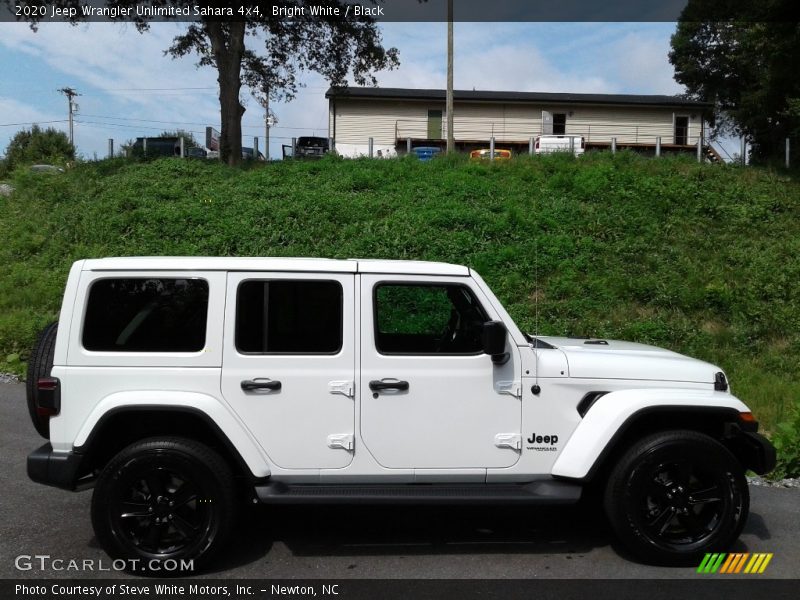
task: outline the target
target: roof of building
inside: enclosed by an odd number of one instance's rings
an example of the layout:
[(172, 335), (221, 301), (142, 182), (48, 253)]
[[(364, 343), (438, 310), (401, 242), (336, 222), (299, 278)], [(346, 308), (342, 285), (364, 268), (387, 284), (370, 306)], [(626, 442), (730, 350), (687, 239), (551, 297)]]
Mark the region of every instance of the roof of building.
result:
[[(592, 104), (665, 106), (674, 106), (704, 108), (712, 108), (712, 103), (689, 99), (678, 96), (664, 95), (600, 94), (569, 93), (454, 90), (454, 100), (461, 101), (517, 103)], [(445, 100), (446, 90), (432, 89), (346, 87), (342, 88), (331, 87), (326, 93), (326, 98), (381, 99), (410, 100)]]

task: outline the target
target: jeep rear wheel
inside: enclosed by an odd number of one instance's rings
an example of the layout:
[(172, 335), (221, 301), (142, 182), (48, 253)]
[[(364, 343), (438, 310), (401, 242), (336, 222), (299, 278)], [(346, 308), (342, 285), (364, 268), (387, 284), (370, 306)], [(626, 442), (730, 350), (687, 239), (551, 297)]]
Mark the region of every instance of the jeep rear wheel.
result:
[(621, 459), (612, 471), (605, 492), (605, 509), (612, 528), (625, 547), (637, 557), (649, 562), (664, 564), (697, 564), (706, 552), (725, 550), (737, 539), (746, 521), (749, 509), (749, 494), (743, 468), (725, 447), (710, 437), (693, 431), (668, 431), (647, 436), (634, 445)]
[(193, 560), (195, 568), (206, 563), (224, 543), (232, 528), (235, 505), (234, 481), (228, 466), (218, 454), (203, 444), (183, 438), (152, 438), (132, 444), (113, 458), (100, 475), (92, 499), (92, 521), (96, 536), (102, 547), (114, 558), (139, 560), (128, 564), (129, 570), (163, 572), (164, 561)]

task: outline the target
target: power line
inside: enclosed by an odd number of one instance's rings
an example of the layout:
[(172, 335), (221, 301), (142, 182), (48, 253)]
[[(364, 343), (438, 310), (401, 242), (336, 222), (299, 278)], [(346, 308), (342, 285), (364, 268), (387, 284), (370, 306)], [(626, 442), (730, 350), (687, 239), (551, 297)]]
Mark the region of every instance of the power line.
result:
[(61, 120), (41, 121), (30, 122), (12, 123), (0, 124), (0, 127), (23, 126), (30, 125), (50, 124), (57, 123), (62, 123), (67, 122), (66, 118), (65, 120)]
[[(124, 121), (133, 121), (147, 123), (157, 123), (169, 125), (188, 125), (207, 126), (207, 123), (195, 122), (190, 122), (168, 121), (150, 119), (132, 118), (117, 117), (104, 115), (99, 115), (83, 114), (83, 116), (95, 118)], [(281, 126), (272, 126), (271, 129), (306, 130), (317, 130), (325, 127), (303, 127)], [(261, 129), (263, 124), (253, 125), (243, 123), (242, 128)]]

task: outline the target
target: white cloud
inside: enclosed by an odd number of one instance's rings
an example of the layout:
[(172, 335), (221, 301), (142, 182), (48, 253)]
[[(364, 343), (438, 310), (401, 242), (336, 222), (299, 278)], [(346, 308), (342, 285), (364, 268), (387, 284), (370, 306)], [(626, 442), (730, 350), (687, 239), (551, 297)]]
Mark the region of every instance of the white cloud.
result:
[(609, 48), (609, 63), (624, 87), (634, 93), (665, 94), (679, 94), (686, 90), (679, 84), (673, 79), (674, 71), (668, 60), (670, 45), (668, 38), (656, 37), (645, 33), (633, 32), (623, 37)]

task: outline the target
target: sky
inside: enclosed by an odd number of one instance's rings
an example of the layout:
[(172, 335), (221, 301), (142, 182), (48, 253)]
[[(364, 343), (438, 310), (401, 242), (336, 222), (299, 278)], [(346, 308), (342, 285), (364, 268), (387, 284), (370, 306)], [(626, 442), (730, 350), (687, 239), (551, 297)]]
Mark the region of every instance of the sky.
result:
[[(149, 32), (140, 35), (132, 24), (100, 23), (79, 24), (42, 23), (35, 34), (25, 23), (0, 23), (0, 155), (16, 132), (34, 123), (67, 131), (67, 99), (56, 90), (66, 87), (77, 89), (79, 108), (74, 128), (78, 153), (87, 159), (106, 157), (109, 137), (114, 139), (116, 149), (127, 140), (180, 128), (192, 132), (202, 142), (206, 125), (220, 127), (215, 69), (197, 66), (193, 57), (174, 59), (163, 54), (174, 36), (186, 26), (178, 23), (154, 23)], [(455, 23), (454, 76), (456, 89), (601, 93), (678, 94), (685, 90), (675, 82), (667, 56), (675, 23)], [(380, 25), (385, 46), (399, 48), (400, 68), (376, 74), (381, 87), (444, 88), (446, 83), (446, 23), (384, 23)], [(314, 73), (300, 78), (305, 85), (293, 102), (271, 105), (279, 123), (271, 129), (270, 156), (279, 159), (282, 145), (301, 135), (327, 135), (327, 81)], [(264, 111), (245, 89), (240, 96), (246, 109), (243, 121), (244, 146), (251, 146), (255, 135), (263, 152)]]

